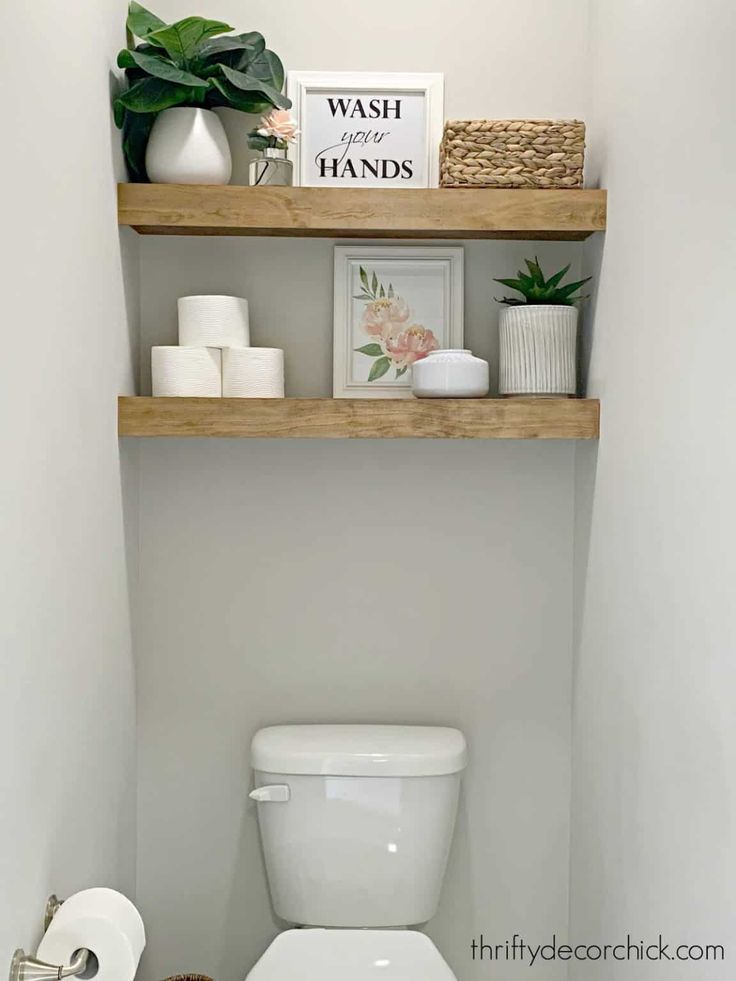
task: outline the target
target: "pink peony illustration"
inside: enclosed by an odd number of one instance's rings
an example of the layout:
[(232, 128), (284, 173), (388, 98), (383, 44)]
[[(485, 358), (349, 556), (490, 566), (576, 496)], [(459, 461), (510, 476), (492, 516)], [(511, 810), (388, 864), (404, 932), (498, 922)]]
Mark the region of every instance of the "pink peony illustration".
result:
[(380, 297), (367, 304), (363, 317), (362, 326), (368, 335), (386, 338), (401, 330), (403, 325), (409, 319), (410, 311), (406, 302), (400, 295), (390, 297)]
[(439, 345), (437, 340), (432, 331), (418, 324), (413, 324), (395, 335), (388, 337), (383, 344), (387, 354), (399, 369), (407, 367), (424, 358), (431, 352), (438, 349)]
[(412, 313), (405, 299), (396, 294), (392, 283), (381, 283), (376, 273), (359, 266), (360, 293), (353, 296), (366, 304), (361, 324), (362, 328), (373, 340), (369, 343), (354, 349), (359, 353), (373, 359), (367, 378), (368, 382), (377, 382), (393, 368), (395, 381), (403, 377), (413, 364), (439, 348), (439, 342), (432, 331), (418, 323), (409, 324)]

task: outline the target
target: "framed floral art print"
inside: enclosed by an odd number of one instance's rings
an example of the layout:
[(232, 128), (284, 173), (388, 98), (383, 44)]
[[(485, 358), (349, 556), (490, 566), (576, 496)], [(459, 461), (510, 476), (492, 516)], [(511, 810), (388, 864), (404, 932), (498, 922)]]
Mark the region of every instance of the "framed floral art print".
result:
[(335, 247), (334, 324), (334, 360), (333, 397), (399, 398), (411, 396), (411, 370), (413, 364), (435, 350), (463, 347), (463, 248), (456, 247), (357, 246)]

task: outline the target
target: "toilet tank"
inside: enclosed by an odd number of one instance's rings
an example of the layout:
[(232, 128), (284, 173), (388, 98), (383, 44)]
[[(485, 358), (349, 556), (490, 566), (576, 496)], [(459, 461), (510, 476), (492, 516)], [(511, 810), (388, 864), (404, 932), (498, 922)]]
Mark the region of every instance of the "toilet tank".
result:
[(426, 923), (436, 912), (455, 822), (461, 772), (466, 766), (466, 742), (461, 732), (452, 728), (378, 725), (296, 725), (265, 728), (256, 733), (251, 748), (260, 833), (272, 901), (276, 914), (290, 923), (334, 927), (396, 927)]

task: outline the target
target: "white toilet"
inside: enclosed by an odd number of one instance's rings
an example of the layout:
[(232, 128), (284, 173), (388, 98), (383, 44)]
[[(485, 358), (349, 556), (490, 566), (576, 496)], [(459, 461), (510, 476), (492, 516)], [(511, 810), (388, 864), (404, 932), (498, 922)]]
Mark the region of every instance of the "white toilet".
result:
[(254, 737), (251, 749), (256, 788), (250, 795), (257, 803), (262, 845), (273, 906), (279, 918), (311, 929), (290, 929), (277, 937), (246, 978), (252, 981), (455, 981), (455, 976), (429, 938), (418, 931), (397, 928), (426, 923), (436, 911), (454, 827), (461, 773), (466, 766), (467, 750), (463, 733), (451, 728), (377, 725), (297, 725), (263, 728)]

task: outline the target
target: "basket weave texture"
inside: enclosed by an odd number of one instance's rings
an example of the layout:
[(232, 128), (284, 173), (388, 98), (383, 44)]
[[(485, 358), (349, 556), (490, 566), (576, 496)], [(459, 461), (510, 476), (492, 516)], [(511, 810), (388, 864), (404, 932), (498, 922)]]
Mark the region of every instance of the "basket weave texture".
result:
[(446, 121), (440, 154), (440, 186), (445, 187), (552, 188), (582, 188), (585, 139), (585, 123), (577, 120), (477, 120), (477, 121)]
[(164, 980), (167, 981), (213, 981), (213, 979), (208, 976), (199, 974), (180, 974), (178, 975), (171, 976)]

